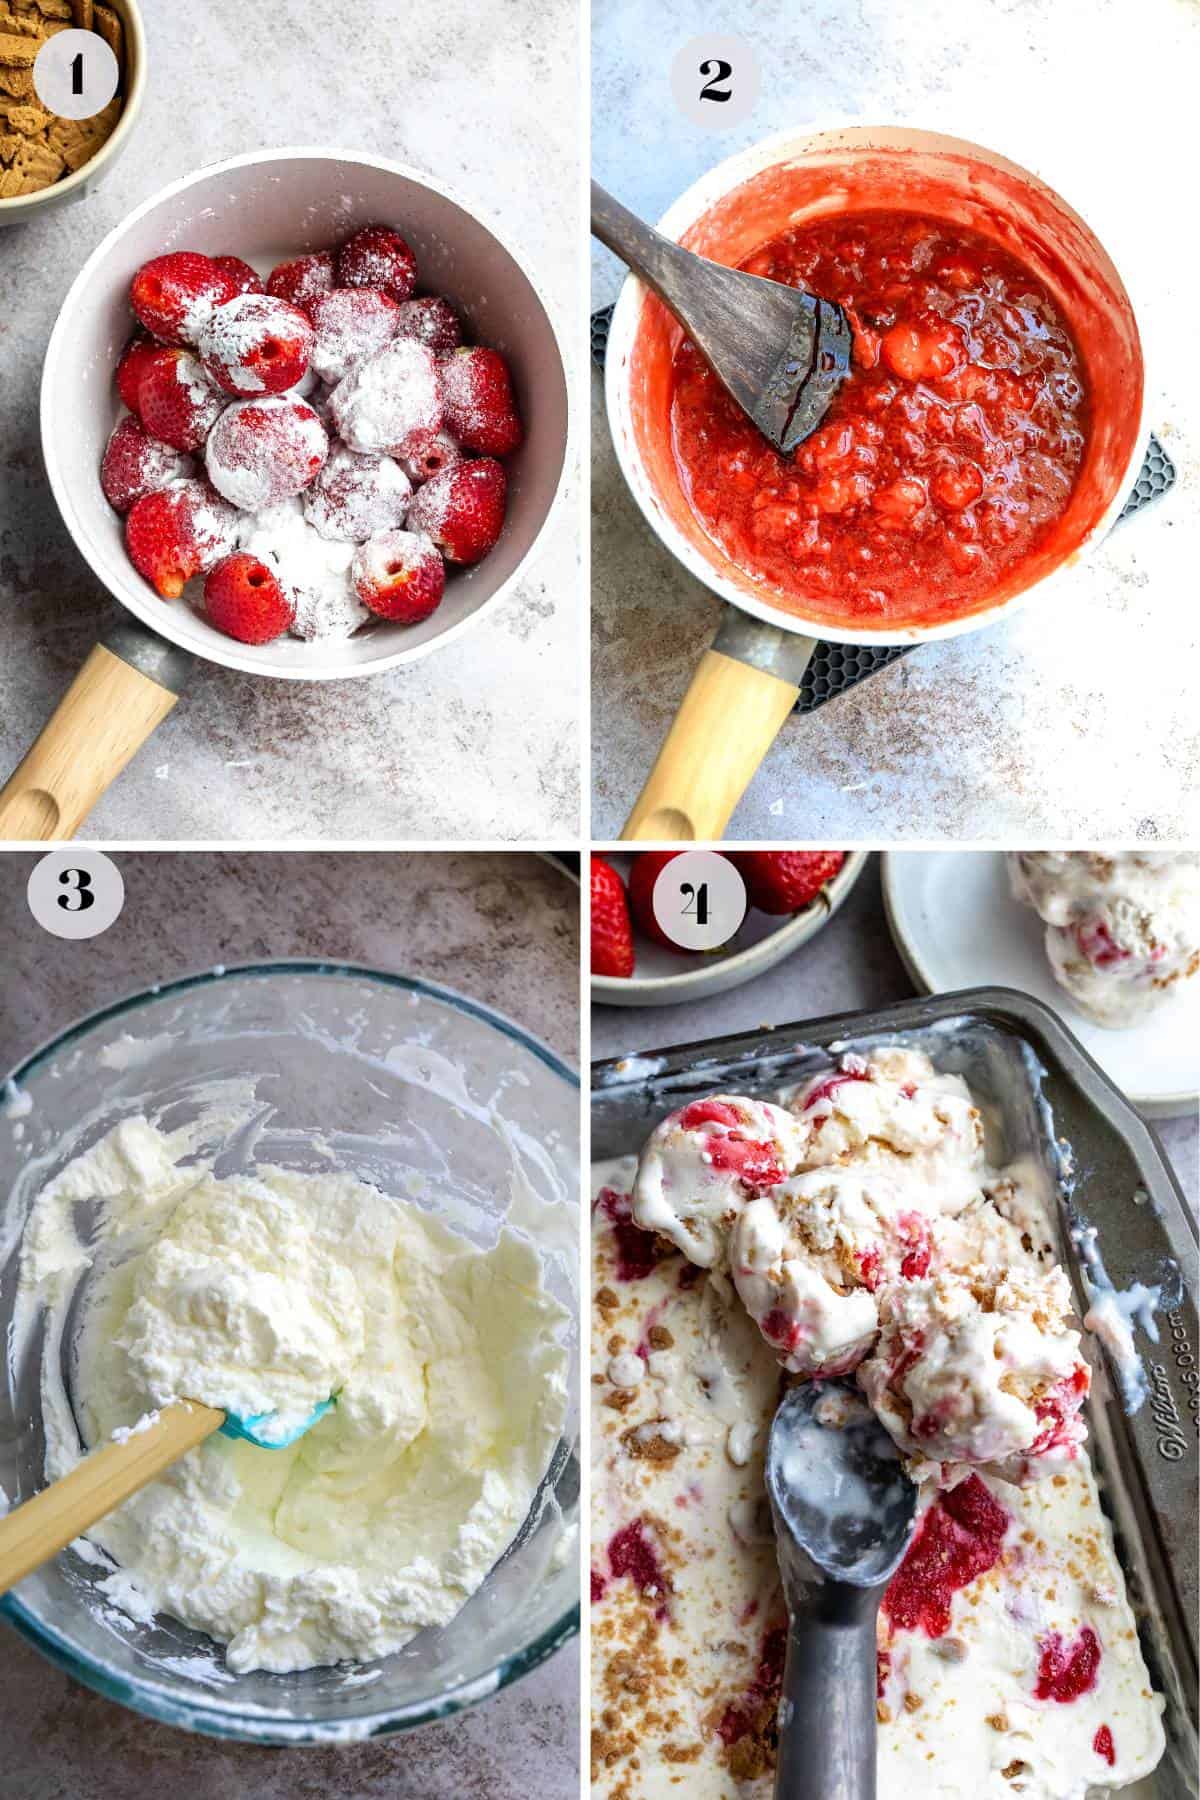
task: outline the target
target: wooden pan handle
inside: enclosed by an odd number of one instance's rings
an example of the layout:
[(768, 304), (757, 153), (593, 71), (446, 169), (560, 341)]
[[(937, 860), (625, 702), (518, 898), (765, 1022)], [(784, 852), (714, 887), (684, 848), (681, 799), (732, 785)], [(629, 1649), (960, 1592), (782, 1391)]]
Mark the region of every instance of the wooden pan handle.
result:
[(192, 1401), (177, 1401), (162, 1409), (146, 1428), (133, 1431), (123, 1442), (111, 1442), (87, 1456), (74, 1470), (0, 1519), (0, 1595), (48, 1560), (185, 1453), (217, 1430), (224, 1421), (225, 1413)]
[(105, 644), (96, 645), (27, 755), (0, 791), (0, 841), (51, 841), (71, 838), (88, 813), (175, 703), (192, 662), (190, 656), (132, 624), (118, 628)]
[(621, 836), (623, 840), (678, 842), (719, 840), (737, 804), (795, 704), (800, 689), (792, 682), (711, 648), (704, 655)]

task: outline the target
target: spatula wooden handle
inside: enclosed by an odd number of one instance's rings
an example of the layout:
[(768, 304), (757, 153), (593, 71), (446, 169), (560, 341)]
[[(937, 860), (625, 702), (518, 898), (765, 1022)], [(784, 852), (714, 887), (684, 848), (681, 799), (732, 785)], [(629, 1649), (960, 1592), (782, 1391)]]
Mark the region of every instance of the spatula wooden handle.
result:
[(224, 1421), (224, 1412), (195, 1402), (178, 1401), (162, 1409), (150, 1425), (91, 1453), (74, 1470), (0, 1519), (0, 1594), (57, 1553), (185, 1453), (217, 1430)]
[(710, 648), (704, 655), (621, 836), (625, 840), (677, 842), (717, 840), (794, 705), (800, 689), (791, 682)]

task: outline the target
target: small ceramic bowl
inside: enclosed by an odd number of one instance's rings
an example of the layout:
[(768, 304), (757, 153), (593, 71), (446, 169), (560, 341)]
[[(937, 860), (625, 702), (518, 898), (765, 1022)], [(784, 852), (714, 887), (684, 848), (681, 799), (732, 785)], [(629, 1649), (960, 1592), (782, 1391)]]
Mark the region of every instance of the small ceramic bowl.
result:
[[(781, 918), (750, 909), (738, 934), (739, 947), (729, 952), (677, 954), (635, 933), (636, 973), (628, 979), (600, 976), (590, 977), (593, 1003), (630, 1006), (662, 1006), (708, 997), (746, 983), (778, 964), (819, 932), (845, 901), (867, 862), (868, 851), (849, 852), (839, 872), (807, 909), (796, 915)], [(625, 880), (634, 856), (619, 853), (606, 855)]]
[(107, 173), (129, 142), (142, 105), (146, 83), (146, 39), (140, 10), (136, 0), (105, 0), (121, 18), (124, 31), (125, 57), (123, 76), (124, 105), (117, 127), (94, 156), (78, 170), (70, 173), (54, 184), (35, 193), (0, 200), (0, 227), (26, 223), (35, 216), (84, 199)]

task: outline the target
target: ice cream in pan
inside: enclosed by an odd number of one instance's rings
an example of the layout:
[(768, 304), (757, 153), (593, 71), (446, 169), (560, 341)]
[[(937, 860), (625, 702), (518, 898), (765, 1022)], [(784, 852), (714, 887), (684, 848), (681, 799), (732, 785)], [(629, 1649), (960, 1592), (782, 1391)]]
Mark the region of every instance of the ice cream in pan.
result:
[(617, 1800), (672, 1793), (685, 1773), (689, 1800), (769, 1793), (786, 1628), (761, 1473), (766, 1430), (785, 1383), (853, 1371), (923, 1491), (918, 1531), (881, 1608), (878, 1669), (880, 1795), (1021, 1795), (1058, 1800), (1122, 1786), (1152, 1770), (1162, 1754), (1161, 1700), (1153, 1692), (1084, 1442), (1089, 1375), (1037, 1168), (1031, 1163), (990, 1166), (979, 1112), (962, 1078), (937, 1073), (923, 1054), (897, 1048), (849, 1057), (779, 1105), (730, 1094), (693, 1102), (655, 1128), (637, 1165), (602, 1187), (597, 1204), (593, 1632), (596, 1790)]

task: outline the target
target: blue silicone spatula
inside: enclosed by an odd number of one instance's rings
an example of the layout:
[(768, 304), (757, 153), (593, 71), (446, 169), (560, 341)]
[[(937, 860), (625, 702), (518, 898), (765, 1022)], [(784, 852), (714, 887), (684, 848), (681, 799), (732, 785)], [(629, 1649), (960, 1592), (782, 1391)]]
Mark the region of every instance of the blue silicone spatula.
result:
[(111, 1441), (84, 1458), (74, 1470), (0, 1518), (0, 1595), (53, 1556), (196, 1445), (218, 1432), (265, 1449), (280, 1450), (297, 1441), (329, 1411), (335, 1400), (327, 1398), (297, 1423), (283, 1423), (274, 1411), (244, 1417), (189, 1400), (175, 1401), (149, 1416), (120, 1441)]

